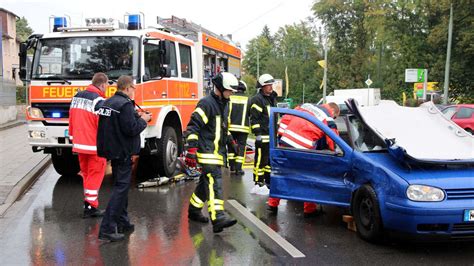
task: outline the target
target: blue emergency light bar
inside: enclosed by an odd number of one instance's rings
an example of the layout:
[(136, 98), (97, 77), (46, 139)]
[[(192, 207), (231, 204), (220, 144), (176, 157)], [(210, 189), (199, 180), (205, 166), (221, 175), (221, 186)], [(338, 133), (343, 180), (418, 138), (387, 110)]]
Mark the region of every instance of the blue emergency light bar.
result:
[(54, 17), (53, 32), (57, 32), (59, 31), (58, 28), (65, 27), (67, 27), (67, 22), (66, 17)]
[(53, 118), (61, 118), (61, 113), (59, 112), (53, 112), (52, 115)]
[(138, 14), (134, 14), (132, 15), (128, 15), (128, 25), (127, 29), (130, 30), (135, 30), (140, 29), (142, 28), (141, 21), (141, 16)]

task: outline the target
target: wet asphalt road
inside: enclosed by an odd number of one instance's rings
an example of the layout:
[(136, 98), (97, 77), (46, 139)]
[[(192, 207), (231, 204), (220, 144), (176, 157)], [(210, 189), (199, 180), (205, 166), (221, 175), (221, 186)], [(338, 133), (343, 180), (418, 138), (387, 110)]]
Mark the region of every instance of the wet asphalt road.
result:
[[(0, 221), (0, 265), (49, 265), (53, 264), (118, 265), (161, 265), (165, 264), (206, 265), (231, 265), (328, 264), (335, 265), (386, 264), (394, 265), (419, 264), (444, 265), (449, 264), (474, 265), (474, 243), (414, 244), (393, 241), (379, 245), (370, 244), (358, 238), (356, 234), (347, 230), (341, 220), (342, 209), (325, 207), (325, 215), (307, 219), (303, 217), (302, 203), (282, 201), (278, 215), (270, 215), (265, 208), (266, 196), (253, 195), (249, 193), (252, 186), (251, 171), (247, 170), (246, 176), (241, 178), (224, 176), (225, 197), (235, 199), (307, 256), (296, 260), (272, 246), (267, 246), (258, 240), (251, 231), (239, 223), (219, 234), (213, 234), (211, 224), (205, 225), (188, 222), (187, 215), (188, 200), (195, 186), (193, 181), (185, 182), (140, 190), (132, 187), (129, 196), (129, 215), (136, 228), (126, 241), (109, 243), (97, 240), (100, 219), (82, 219), (82, 183), (80, 178), (59, 176), (51, 165), (19, 202), (14, 204)], [(100, 201), (104, 209), (111, 191), (111, 177), (106, 176), (100, 194)]]

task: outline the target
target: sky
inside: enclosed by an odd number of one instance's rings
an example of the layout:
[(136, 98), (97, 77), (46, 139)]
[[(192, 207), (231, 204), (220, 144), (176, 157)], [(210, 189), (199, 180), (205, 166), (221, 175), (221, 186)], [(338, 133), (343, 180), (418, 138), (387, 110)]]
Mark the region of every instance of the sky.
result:
[(156, 16), (168, 18), (172, 15), (192, 21), (218, 34), (232, 34), (234, 42), (240, 42), (244, 50), (249, 40), (255, 37), (261, 32), (264, 25), (268, 25), (272, 33), (276, 32), (279, 28), (287, 24), (297, 23), (312, 15), (311, 7), (314, 0), (238, 0), (234, 1), (216, 0), (170, 0), (166, 1), (158, 0), (72, 0), (0, 0), (0, 7), (8, 10), (21, 17), (25, 16), (35, 33), (44, 33), (49, 31), (49, 16), (70, 15), (73, 26), (81, 26), (85, 18), (92, 17), (108, 17), (116, 18), (122, 21), (125, 13), (144, 12), (146, 26), (156, 25)]

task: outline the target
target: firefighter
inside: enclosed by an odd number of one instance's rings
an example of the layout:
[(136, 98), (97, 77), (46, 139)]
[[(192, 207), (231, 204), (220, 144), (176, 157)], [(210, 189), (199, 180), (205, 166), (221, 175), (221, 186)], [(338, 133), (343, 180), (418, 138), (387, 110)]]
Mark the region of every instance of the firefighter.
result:
[(97, 141), (98, 155), (111, 160), (112, 172), (114, 179), (113, 190), (102, 221), (99, 233), (99, 239), (104, 240), (119, 241), (124, 239), (124, 233), (131, 233), (134, 229), (134, 225), (130, 223), (127, 210), (128, 202), (128, 193), (131, 181), (132, 163), (132, 155), (137, 155), (140, 151), (140, 134), (147, 126), (147, 122), (151, 121), (151, 114), (147, 112), (136, 112), (133, 99), (135, 94), (135, 89), (132, 76), (120, 76), (117, 82), (117, 92), (110, 98), (106, 100), (98, 111), (100, 117), (98, 130)]
[(235, 175), (243, 176), (246, 173), (242, 170), (242, 166), (245, 160), (245, 153), (247, 137), (250, 131), (248, 115), (249, 111), (248, 98), (245, 94), (247, 87), (245, 82), (239, 80), (239, 85), (238, 90), (235, 94), (230, 97), (229, 110), (229, 130), (232, 135), (233, 139), (237, 142), (237, 151), (235, 154), (230, 152), (228, 154), (229, 164), (231, 172), (235, 170)]
[(228, 218), (224, 212), (224, 202), (222, 199), (222, 172), (221, 167), (227, 167), (227, 145), (231, 136), (228, 131), (228, 105), (229, 99), (233, 92), (236, 92), (239, 84), (237, 79), (232, 73), (222, 72), (211, 80), (214, 85), (214, 89), (210, 94), (199, 101), (186, 128), (185, 136), (187, 144), (186, 163), (188, 167), (196, 167), (197, 162), (202, 166), (202, 172), (197, 186), (191, 197), (188, 212), (188, 219), (203, 223), (208, 223), (208, 218), (203, 215), (201, 211), (206, 201), (208, 201), (208, 209), (210, 218), (213, 225), (213, 233), (220, 233), (224, 228), (232, 226), (236, 223), (235, 219)]
[(268, 74), (262, 74), (257, 81), (257, 87), (259, 89), (256, 95), (252, 97), (249, 103), (250, 107), (250, 121), (251, 129), (256, 138), (255, 139), (255, 147), (254, 170), (253, 175), (255, 184), (259, 186), (267, 185), (269, 188), (270, 182), (270, 172), (271, 170), (269, 162), (269, 122), (270, 108), (276, 106), (276, 94), (273, 90), (273, 85), (275, 82), (274, 78)]
[[(284, 147), (291, 147), (297, 149), (311, 149), (324, 150), (328, 149), (334, 151), (335, 147), (334, 141), (315, 125), (306, 119), (291, 115), (284, 115), (279, 123), (278, 136), (280, 145)], [(334, 119), (339, 116), (340, 110), (337, 104), (333, 103), (332, 103), (315, 106), (311, 104), (305, 104), (294, 109), (311, 114), (317, 118), (330, 128), (337, 134), (338, 134), (337, 128)], [(321, 208), (316, 203), (304, 202), (304, 217), (311, 217), (316, 215)], [(275, 213), (277, 212), (280, 199), (276, 198), (269, 198), (269, 210)]]
[(96, 111), (100, 106), (104, 100), (106, 90), (108, 82), (108, 77), (103, 73), (98, 72), (93, 76), (92, 83), (84, 90), (79, 92), (72, 98), (69, 115), (69, 137), (73, 144), (73, 152), (78, 154), (82, 178), (83, 178), (84, 200), (83, 218), (95, 217), (99, 217), (103, 216), (104, 211), (99, 209), (98, 193), (103, 180), (106, 166), (106, 159), (97, 156), (97, 149), (96, 142), (98, 123), (99, 118)]

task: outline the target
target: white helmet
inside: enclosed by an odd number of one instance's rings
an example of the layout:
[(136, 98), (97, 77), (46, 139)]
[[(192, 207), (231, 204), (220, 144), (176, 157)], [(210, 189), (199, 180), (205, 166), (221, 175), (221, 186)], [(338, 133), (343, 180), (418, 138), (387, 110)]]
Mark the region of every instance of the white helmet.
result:
[(229, 90), (234, 92), (238, 92), (237, 91), (239, 85), (239, 82), (237, 78), (232, 74), (227, 72), (220, 72), (212, 79), (212, 83), (215, 85), (218, 90), (222, 92), (225, 90)]
[(224, 92), (224, 90), (229, 90), (235, 92), (236, 92), (238, 87), (239, 87), (239, 80), (232, 74), (228, 72), (219, 72), (212, 80), (212, 84), (214, 84), (219, 91)]
[(257, 83), (257, 87), (260, 88), (266, 85), (271, 85), (275, 83), (275, 81), (273, 77), (269, 74), (264, 74), (260, 76)]

